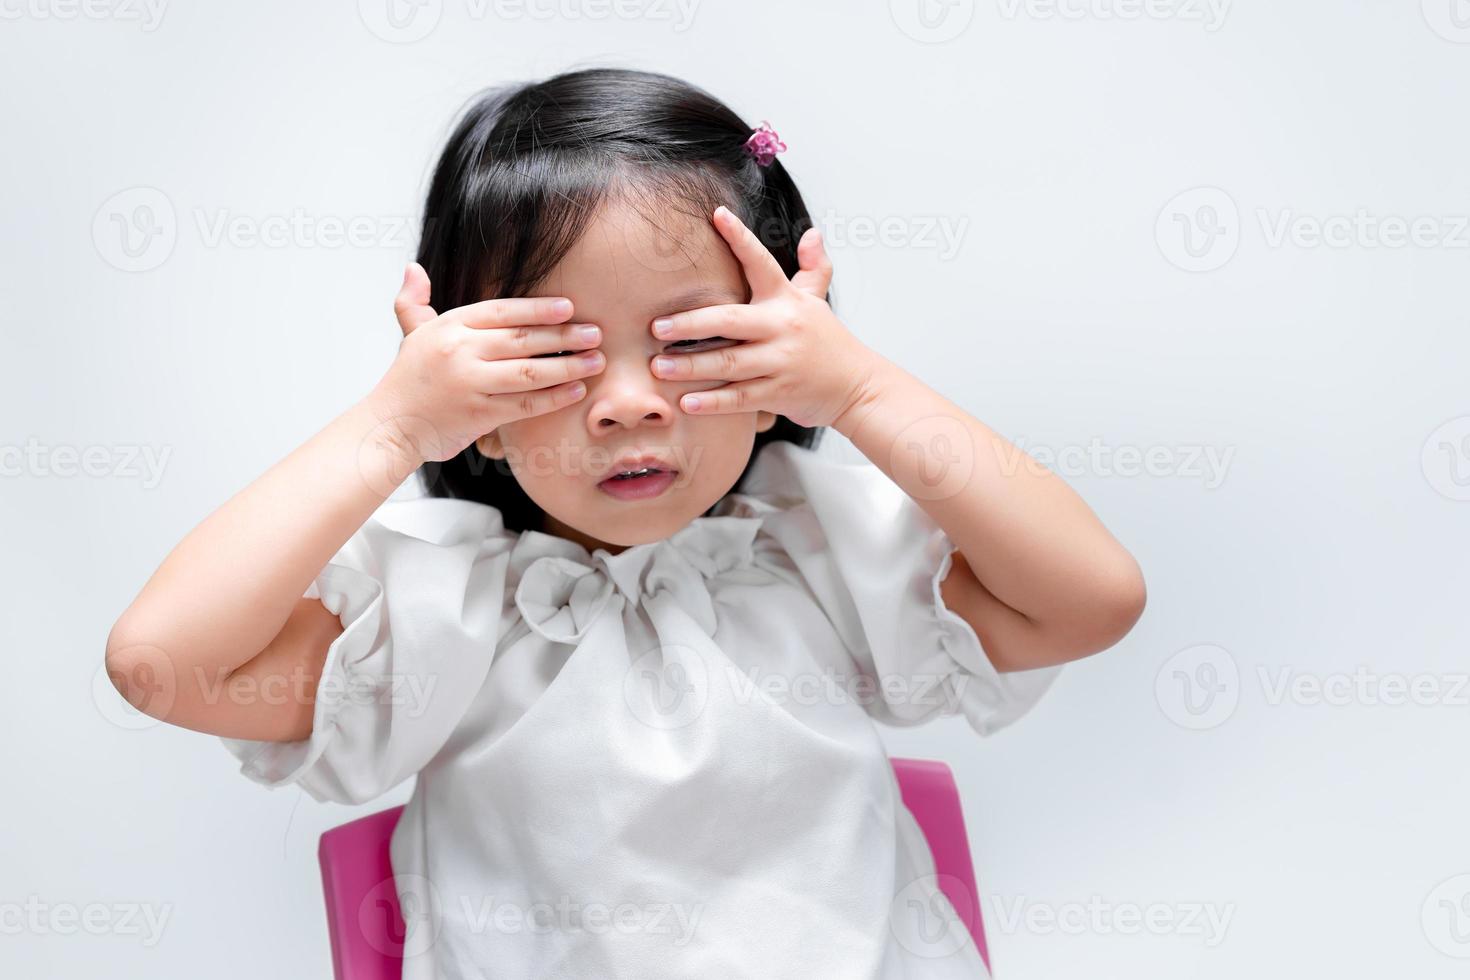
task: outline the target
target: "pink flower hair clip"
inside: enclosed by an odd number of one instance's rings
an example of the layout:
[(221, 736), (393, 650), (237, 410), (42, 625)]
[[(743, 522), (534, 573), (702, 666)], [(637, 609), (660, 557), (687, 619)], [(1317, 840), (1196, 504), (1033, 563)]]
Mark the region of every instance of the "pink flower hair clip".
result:
[(787, 146), (770, 126), (768, 121), (762, 120), (762, 125), (752, 132), (751, 136), (746, 140), (744, 147), (755, 159), (762, 168), (770, 165), (777, 153), (787, 150)]

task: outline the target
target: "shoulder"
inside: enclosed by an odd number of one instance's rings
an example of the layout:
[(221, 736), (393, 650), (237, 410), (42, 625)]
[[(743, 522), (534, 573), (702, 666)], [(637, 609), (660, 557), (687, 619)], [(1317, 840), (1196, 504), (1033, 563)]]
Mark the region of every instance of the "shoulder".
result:
[(825, 525), (831, 530), (861, 533), (863, 528), (899, 517), (904, 505), (912, 503), (902, 489), (872, 462), (853, 452), (855, 459), (782, 441), (767, 443), (760, 451), (738, 492), (731, 495), (730, 509), (794, 522)]
[(495, 507), (478, 502), (455, 498), (420, 496), (387, 499), (375, 510), (364, 526), (364, 530), (378, 535), (409, 538), (435, 545), (460, 544), (470, 540), (514, 541), (519, 535), (505, 529), (501, 512)]
[(334, 567), (354, 570), (386, 584), (391, 579), (396, 593), (423, 583), (442, 583), (445, 576), (469, 575), (476, 566), (507, 559), (520, 535), (505, 529), (500, 511), (492, 506), (460, 499), (432, 497), (402, 497), (385, 500), (337, 551), (325, 573), (334, 574)]

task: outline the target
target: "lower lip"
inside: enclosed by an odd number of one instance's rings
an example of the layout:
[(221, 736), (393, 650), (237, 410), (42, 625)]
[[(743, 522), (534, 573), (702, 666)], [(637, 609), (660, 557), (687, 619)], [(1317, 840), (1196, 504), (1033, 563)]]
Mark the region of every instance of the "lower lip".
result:
[(644, 476), (622, 479), (612, 478), (599, 482), (598, 488), (608, 495), (621, 500), (639, 500), (655, 497), (663, 493), (674, 481), (677, 471), (662, 471)]

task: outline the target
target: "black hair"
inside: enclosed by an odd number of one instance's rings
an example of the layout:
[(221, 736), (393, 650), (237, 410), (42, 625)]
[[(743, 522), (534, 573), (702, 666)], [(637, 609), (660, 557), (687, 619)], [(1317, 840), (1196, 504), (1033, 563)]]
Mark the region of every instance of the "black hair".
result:
[[(433, 307), (441, 312), (482, 300), (529, 295), (581, 237), (600, 205), (615, 197), (638, 209), (656, 228), (661, 210), (674, 209), (707, 221), (717, 205), (724, 203), (758, 236), (790, 278), (799, 270), (795, 247), (812, 222), (799, 191), (778, 159), (762, 167), (743, 145), (754, 129), (722, 102), (694, 85), (662, 73), (603, 67), (564, 72), (541, 81), (492, 87), (472, 98), (440, 155), (428, 192), (417, 259), (430, 277)], [(544, 530), (544, 513), (519, 486), (506, 461), (486, 458), (473, 443), (449, 461), (427, 463), (418, 471), (430, 496), (471, 499), (500, 509), (506, 530)], [(814, 448), (823, 430), (779, 416), (770, 429), (757, 433), (750, 460), (732, 490), (738, 491), (763, 445), (778, 440)]]

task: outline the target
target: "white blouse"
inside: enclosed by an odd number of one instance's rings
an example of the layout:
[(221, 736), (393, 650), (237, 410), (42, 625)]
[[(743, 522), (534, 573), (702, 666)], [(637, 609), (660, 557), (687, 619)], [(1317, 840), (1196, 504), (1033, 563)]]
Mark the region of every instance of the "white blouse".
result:
[(944, 605), (939, 588), (956, 548), (942, 529), (875, 465), (835, 462), (789, 442), (763, 447), (742, 490), (667, 538), (609, 553), (541, 532), (507, 532), (495, 507), (451, 498), (390, 499), (354, 534), (305, 592), (340, 618), (344, 631), (327, 652), (310, 737), (290, 744), (223, 738), (247, 777), (270, 787), (296, 783), (317, 800), (363, 804), (417, 773), (416, 786), (391, 840), (390, 857), (407, 924), (404, 980), (450, 977), (577, 978), (948, 978), (988, 976), (974, 943), (935, 885), (932, 856), (899, 791), (874, 721), (906, 726), (957, 711), (983, 736), (1015, 720), (1041, 698), (1059, 668), (1001, 674), (992, 667), (972, 627)]

